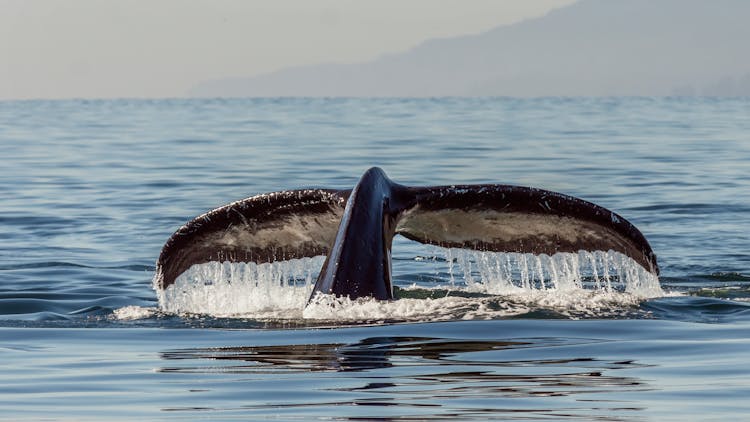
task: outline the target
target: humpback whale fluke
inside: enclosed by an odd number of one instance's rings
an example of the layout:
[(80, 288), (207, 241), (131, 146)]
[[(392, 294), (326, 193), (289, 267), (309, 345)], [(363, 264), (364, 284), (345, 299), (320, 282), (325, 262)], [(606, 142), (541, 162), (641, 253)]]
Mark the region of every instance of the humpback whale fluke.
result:
[(228, 204), (197, 217), (177, 230), (165, 244), (157, 261), (154, 282), (155, 288), (166, 289), (192, 265), (215, 261), (262, 263), (323, 255), (327, 256), (313, 291), (353, 298), (370, 296), (379, 299), (394, 299), (391, 281), (391, 243), (395, 234), (426, 244), (488, 251), (545, 254), (585, 251), (615, 251), (624, 254), (655, 275), (659, 272), (656, 257), (646, 239), (636, 227), (618, 214), (590, 202), (562, 194), (534, 188), (505, 185), (467, 185), (424, 187), (409, 187), (392, 182), (379, 167), (367, 170), (352, 190), (313, 189), (285, 191), (259, 195)]

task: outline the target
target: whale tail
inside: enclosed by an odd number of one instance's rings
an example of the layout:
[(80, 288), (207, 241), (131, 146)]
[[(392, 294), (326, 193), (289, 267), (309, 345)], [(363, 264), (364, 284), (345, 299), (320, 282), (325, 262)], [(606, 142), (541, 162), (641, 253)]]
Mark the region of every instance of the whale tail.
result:
[(488, 251), (545, 254), (585, 251), (615, 251), (624, 254), (655, 275), (659, 273), (656, 257), (646, 239), (636, 227), (619, 215), (598, 205), (573, 197), (540, 189), (506, 185), (469, 185), (422, 187), (409, 187), (393, 183), (380, 168), (370, 168), (352, 190), (311, 189), (279, 192), (255, 196), (223, 206), (193, 219), (175, 232), (164, 246), (157, 262), (154, 283), (156, 289), (166, 289), (192, 265), (215, 261), (261, 263), (327, 255), (313, 291), (353, 298), (369, 296), (379, 299), (393, 299), (391, 279), (391, 242), (396, 233), (424, 244)]

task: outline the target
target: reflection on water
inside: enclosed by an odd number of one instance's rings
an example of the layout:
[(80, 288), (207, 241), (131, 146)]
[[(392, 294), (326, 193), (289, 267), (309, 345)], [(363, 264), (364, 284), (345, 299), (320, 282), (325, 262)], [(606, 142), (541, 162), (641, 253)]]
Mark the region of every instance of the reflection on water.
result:
[[(628, 420), (639, 416), (640, 407), (628, 402), (623, 394), (651, 390), (646, 381), (622, 372), (647, 366), (632, 360), (604, 360), (585, 353), (587, 347), (606, 343), (600, 340), (544, 338), (501, 340), (469, 340), (423, 337), (368, 337), (355, 343), (330, 343), (181, 349), (164, 351), (160, 355), (166, 365), (157, 372), (197, 377), (234, 374), (244, 382), (287, 382), (301, 388), (314, 390), (325, 398), (321, 401), (305, 401), (297, 394), (290, 394), (286, 400), (277, 397), (267, 404), (259, 404), (257, 398), (241, 408), (261, 410), (293, 408), (302, 413), (319, 411), (337, 405), (335, 413), (343, 419), (371, 418), (375, 416), (360, 406), (401, 407), (402, 412), (384, 418), (382, 408), (377, 413), (379, 420), (405, 420), (427, 418), (483, 419), (492, 416), (517, 419), (547, 417), (555, 419), (583, 417), (600, 420)], [(559, 352), (571, 348), (583, 353), (576, 355)], [(174, 407), (167, 410), (196, 410), (191, 407)]]
[[(208, 360), (231, 361), (227, 366), (221, 366), (221, 372), (256, 372), (266, 370), (272, 372), (303, 371), (358, 371), (396, 366), (406, 357), (415, 357), (425, 360), (435, 360), (450, 361), (452, 356), (462, 353), (484, 351), (524, 346), (530, 344), (523, 342), (484, 341), (464, 341), (414, 337), (375, 337), (366, 339), (354, 344), (314, 344), (244, 347), (234, 347), (189, 349), (163, 352), (162, 357), (168, 360)], [(161, 371), (210, 371), (219, 369), (214, 367), (197, 367), (165, 368)]]

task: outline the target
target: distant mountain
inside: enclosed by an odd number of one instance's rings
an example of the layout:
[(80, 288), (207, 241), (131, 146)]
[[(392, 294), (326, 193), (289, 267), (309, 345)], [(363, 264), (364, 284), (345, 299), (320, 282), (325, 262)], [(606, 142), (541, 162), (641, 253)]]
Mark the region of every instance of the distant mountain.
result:
[(410, 50), (358, 64), (325, 64), (291, 68), (255, 77), (204, 81), (190, 91), (191, 96), (478, 96), (675, 95), (750, 95), (750, 0), (583, 0), (570, 6), (555, 10), (542, 17), (500, 27), (476, 35), (430, 40)]

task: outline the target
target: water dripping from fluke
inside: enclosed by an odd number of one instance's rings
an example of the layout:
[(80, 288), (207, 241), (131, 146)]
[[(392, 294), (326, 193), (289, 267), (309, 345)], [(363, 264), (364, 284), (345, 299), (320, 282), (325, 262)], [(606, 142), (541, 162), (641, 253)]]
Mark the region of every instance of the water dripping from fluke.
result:
[(352, 299), (319, 293), (308, 303), (316, 277), (325, 260), (323, 256), (262, 264), (225, 262), (194, 265), (159, 295), (160, 307), (166, 312), (177, 314), (195, 314), (226, 318), (249, 318), (263, 320), (301, 320), (338, 322), (429, 321), (464, 319), (487, 319), (542, 315), (557, 315), (561, 317), (615, 317), (632, 312), (643, 300), (664, 295), (657, 278), (624, 255), (614, 252), (599, 252), (559, 253), (551, 256), (511, 253), (485, 252), (434, 247), (435, 258), (414, 261), (424, 267), (422, 271), (433, 275), (430, 283), (410, 284), (400, 283), (398, 274), (394, 275), (398, 300), (382, 301), (369, 298)]
[[(231, 203), (193, 219), (175, 232), (164, 246), (157, 262), (153, 281), (162, 309), (173, 313), (194, 312), (228, 316), (249, 314), (259, 318), (360, 319), (398, 319), (494, 317), (528, 311), (529, 304), (566, 305), (565, 296), (581, 297), (576, 292), (594, 292), (637, 299), (659, 294), (657, 258), (642, 233), (623, 217), (600, 206), (574, 197), (535, 188), (504, 185), (469, 185), (410, 187), (392, 182), (380, 168), (369, 168), (351, 190), (313, 189), (267, 193)], [(524, 307), (505, 306), (449, 295), (411, 305), (394, 295), (400, 281), (393, 273), (391, 251), (395, 235), (423, 244), (446, 248), (450, 288), (493, 296), (523, 297)]]

